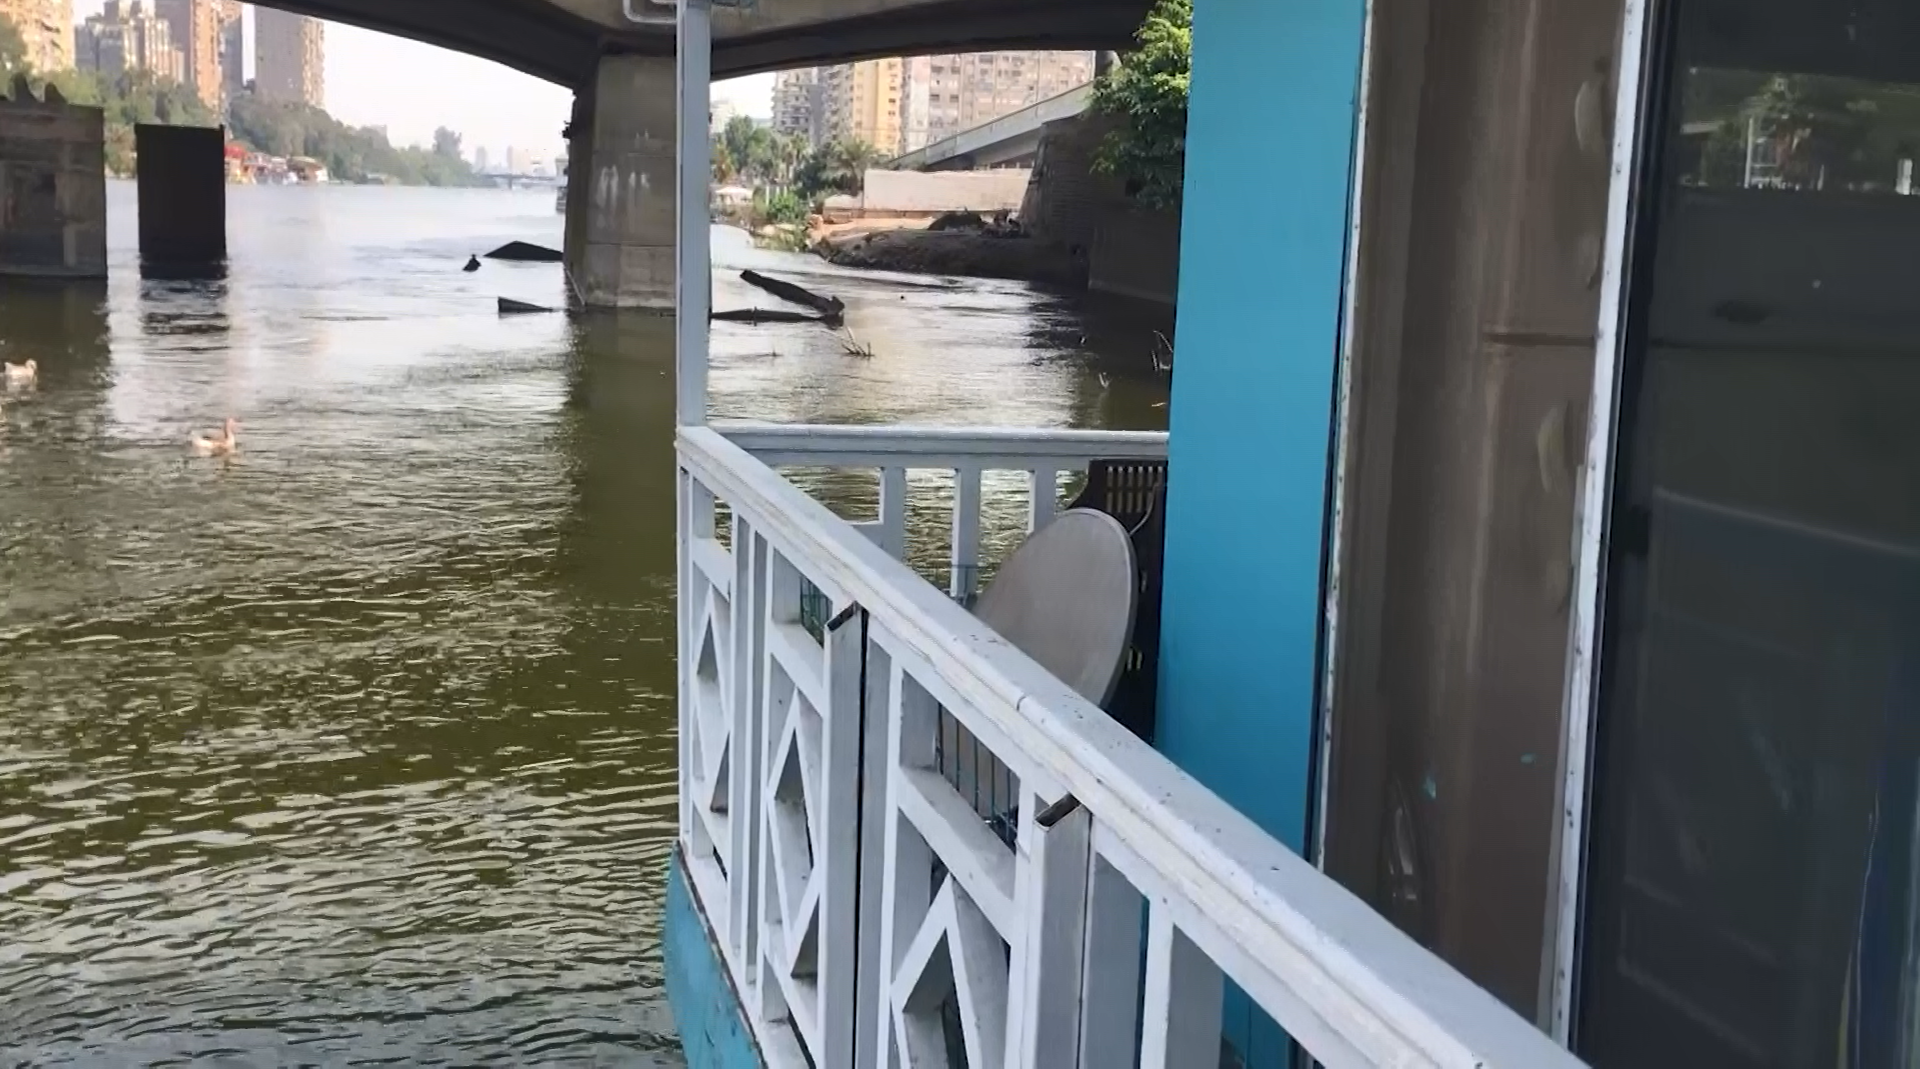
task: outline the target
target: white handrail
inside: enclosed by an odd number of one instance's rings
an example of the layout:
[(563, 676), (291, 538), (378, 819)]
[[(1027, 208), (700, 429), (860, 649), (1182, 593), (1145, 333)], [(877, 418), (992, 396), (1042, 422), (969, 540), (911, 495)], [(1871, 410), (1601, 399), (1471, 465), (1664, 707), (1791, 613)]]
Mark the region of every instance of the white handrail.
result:
[(1166, 457), (1168, 436), (1165, 432), (1056, 429), (955, 427), (886, 425), (791, 425), (738, 421), (716, 421), (711, 425), (731, 442), (767, 464), (812, 464), (828, 466), (899, 466), (917, 468), (983, 466), (983, 461), (1002, 461), (1009, 467), (1034, 467), (1032, 462), (1104, 459), (1160, 459)]
[(689, 427), (678, 430), (679, 461), (689, 474), (820, 579), (866, 610), (900, 650), (917, 658), (1017, 752), (1091, 812), (1096, 838), (1107, 840), (1115, 864), (1151, 878), (1141, 884), (1160, 927), (1171, 921), (1325, 1065), (1443, 1066), (1447, 1069), (1562, 1069), (1583, 1064), (1526, 1021), (1451, 968), (1158, 754), (813, 499), (715, 429)]

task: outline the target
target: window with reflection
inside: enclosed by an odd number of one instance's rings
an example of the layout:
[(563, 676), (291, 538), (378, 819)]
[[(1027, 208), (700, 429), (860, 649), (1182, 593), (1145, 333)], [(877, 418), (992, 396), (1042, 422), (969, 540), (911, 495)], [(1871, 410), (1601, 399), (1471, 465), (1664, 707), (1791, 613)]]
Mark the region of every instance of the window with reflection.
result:
[(1575, 1048), (1598, 1068), (1873, 1069), (1920, 1066), (1920, 822), (1915, 819), (1920, 730), (1920, 208), (1912, 170), (1920, 152), (1920, 4), (1887, 0), (1675, 0), (1658, 20), (1651, 140), (1633, 246), (1608, 573)]

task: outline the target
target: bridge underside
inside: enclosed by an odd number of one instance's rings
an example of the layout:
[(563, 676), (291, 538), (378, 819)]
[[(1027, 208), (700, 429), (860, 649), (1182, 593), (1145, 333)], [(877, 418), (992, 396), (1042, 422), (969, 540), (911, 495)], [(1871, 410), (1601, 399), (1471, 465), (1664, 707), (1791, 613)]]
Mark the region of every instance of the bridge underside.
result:
[[(1151, 0), (759, 0), (752, 9), (722, 7), (690, 17), (696, 54), (712, 63), (676, 72), (674, 25), (639, 25), (626, 18), (620, 0), (267, 0), (269, 6), (409, 38), (485, 58), (574, 90), (575, 104), (567, 129), (569, 158), (565, 260), (573, 300), (582, 305), (675, 312), (676, 279), (704, 275), (680, 263), (676, 233), (705, 222), (704, 204), (683, 212), (674, 191), (692, 180), (704, 187), (707, 174), (704, 122), (693, 119), (694, 139), (679, 115), (704, 116), (707, 81), (792, 67), (887, 56), (1008, 49), (1109, 49), (1128, 44)], [(623, 0), (636, 7), (672, 12), (669, 0)], [(683, 102), (675, 88), (682, 77), (701, 89)]]
[[(1116, 49), (1128, 46), (1150, 0), (761, 0), (752, 12), (715, 11), (712, 76), (721, 79), (785, 68), (884, 56), (1007, 49)], [(620, 0), (288, 0), (271, 0), (270, 6), (405, 37), (488, 59), (546, 80), (577, 89), (591, 84), (601, 55), (626, 54), (667, 57), (674, 53), (671, 27), (636, 27), (623, 17)]]

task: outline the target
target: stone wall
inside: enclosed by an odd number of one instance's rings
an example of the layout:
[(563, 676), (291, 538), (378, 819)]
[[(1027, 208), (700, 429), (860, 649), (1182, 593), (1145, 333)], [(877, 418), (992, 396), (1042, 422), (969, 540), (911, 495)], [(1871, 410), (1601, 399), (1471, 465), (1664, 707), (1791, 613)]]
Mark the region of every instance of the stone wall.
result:
[(1178, 213), (1134, 208), (1106, 209), (1096, 228), (1088, 264), (1088, 289), (1171, 305), (1178, 299), (1180, 222)]
[(1047, 123), (1042, 130), (1040, 146), (1020, 215), (1029, 232), (1042, 239), (1059, 243), (1078, 255), (1089, 255), (1102, 219), (1113, 213), (1130, 210), (1131, 204), (1119, 179), (1095, 173), (1093, 166), (1098, 146), (1115, 124), (1105, 116), (1084, 115)]
[(1088, 113), (1044, 125), (1036, 163), (1021, 209), (1021, 221), (1035, 238), (1063, 247), (1081, 266), (1088, 289), (1167, 304), (1176, 303), (1179, 272), (1180, 222), (1178, 213), (1144, 210), (1127, 193), (1121, 180), (1096, 172), (1094, 163), (1101, 143), (1117, 124), (1109, 117)]
[(105, 224), (106, 210), (103, 113), (101, 109), (35, 99), (23, 84), (15, 84), (12, 100), (0, 96), (0, 274), (74, 278), (104, 278), (107, 272)]
[(928, 172), (873, 170), (866, 171), (860, 209), (864, 215), (926, 215), (966, 210), (987, 214), (1003, 210), (1012, 211), (1020, 208), (1029, 184), (1030, 172), (1022, 168), (1002, 168), (979, 171)]

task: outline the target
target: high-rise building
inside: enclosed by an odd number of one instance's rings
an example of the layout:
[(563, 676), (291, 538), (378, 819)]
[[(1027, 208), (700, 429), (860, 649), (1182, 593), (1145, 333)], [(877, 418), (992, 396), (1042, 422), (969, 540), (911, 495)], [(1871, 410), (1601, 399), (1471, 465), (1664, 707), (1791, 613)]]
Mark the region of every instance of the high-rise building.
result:
[(173, 45), (182, 52), (186, 74), (182, 80), (204, 104), (217, 111), (221, 106), (224, 88), (221, 67), (221, 25), (216, 0), (156, 0), (156, 13), (168, 24)]
[(824, 135), (824, 111), (822, 71), (818, 66), (782, 71), (775, 75), (772, 102), (772, 126), (779, 133), (804, 135), (810, 144), (820, 144)]
[(536, 150), (518, 148), (508, 145), (505, 156), (504, 173), (518, 176), (546, 174), (547, 164)]
[(218, 13), (220, 25), (220, 46), (219, 51), (225, 97), (230, 100), (245, 89), (245, 54), (244, 5), (238, 0), (218, 0)]
[(918, 56), (904, 59), (900, 92), (901, 152), (911, 152), (923, 147), (930, 141), (931, 69), (933, 56)]
[(488, 173), (489, 155), (487, 149), (483, 146), (478, 146), (474, 149), (473, 160), (473, 168), (476, 173), (483, 174)]
[(921, 57), (906, 64), (899, 93), (903, 149), (910, 151), (1068, 91), (1094, 79), (1094, 52), (984, 52), (968, 54)]
[(305, 104), (320, 108), (325, 106), (324, 24), (320, 20), (260, 6), (255, 13), (256, 68), (255, 88), (265, 99)]
[(903, 61), (897, 57), (823, 68), (821, 74), (824, 115), (823, 131), (826, 138), (852, 141), (871, 145), (886, 157), (899, 153), (901, 125), (900, 96)]
[(712, 100), (709, 110), (710, 134), (717, 134), (724, 130), (734, 117), (738, 116), (740, 112), (738, 105), (732, 100)]
[(72, 0), (0, 0), (0, 15), (12, 23), (18, 31), (25, 47), (25, 58), (30, 65), (40, 71), (58, 71), (74, 67), (75, 40)]
[(113, 77), (127, 71), (146, 71), (161, 79), (184, 81), (184, 61), (181, 51), (172, 44), (170, 25), (142, 7), (139, 1), (106, 0), (102, 14), (90, 17), (74, 30), (76, 66)]

